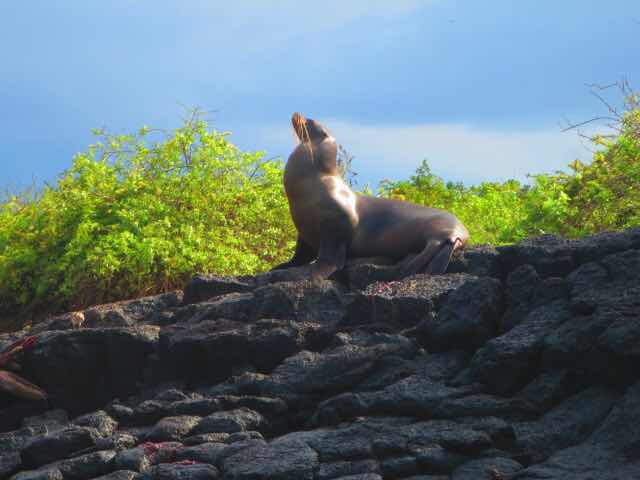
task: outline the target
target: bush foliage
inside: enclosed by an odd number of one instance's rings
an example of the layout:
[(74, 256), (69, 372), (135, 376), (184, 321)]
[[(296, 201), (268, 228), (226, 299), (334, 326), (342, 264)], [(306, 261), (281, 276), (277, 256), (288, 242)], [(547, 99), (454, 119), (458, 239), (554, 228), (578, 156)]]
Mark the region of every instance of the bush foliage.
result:
[(228, 141), (225, 134), (209, 130), (204, 120), (192, 119), (165, 139), (152, 141), (153, 132), (144, 127), (137, 135), (110, 135), (98, 131), (99, 141), (74, 158), (72, 167), (62, 175), (55, 186), (47, 186), (36, 197), (12, 196), (0, 208), (0, 302), (6, 306), (13, 305), (24, 313), (78, 308), (82, 306), (179, 288), (195, 272), (217, 272), (223, 274), (247, 274), (266, 269), (288, 256), (295, 238), (282, 185), (282, 161), (264, 160), (263, 152), (243, 153)]
[(550, 233), (573, 237), (609, 230), (617, 230), (640, 225), (640, 104), (638, 96), (630, 90), (626, 83), (621, 86), (626, 95), (624, 111), (620, 114), (609, 105), (613, 123), (609, 125), (614, 134), (606, 136), (598, 135), (587, 138), (596, 147), (591, 164), (586, 165), (576, 160), (569, 165), (569, 173), (561, 172), (533, 175), (530, 186), (511, 179), (503, 183), (484, 182), (476, 186), (467, 187), (458, 183), (446, 183), (432, 172), (425, 160), (409, 180), (382, 182), (381, 195), (402, 199), (451, 211), (469, 228), (472, 243), (511, 244), (526, 237)]
[[(228, 141), (226, 134), (210, 130), (196, 115), (168, 135), (144, 127), (136, 135), (112, 135), (97, 130), (98, 141), (74, 158), (71, 168), (60, 176), (55, 186), (47, 186), (35, 195), (12, 195), (0, 205), (0, 311), (7, 329), (8, 312), (20, 323), (34, 316), (179, 288), (196, 272), (214, 272), (222, 274), (249, 274), (264, 270), (290, 257), (295, 237), (282, 184), (282, 160), (265, 160), (263, 152), (244, 153)], [(529, 236), (550, 233), (573, 236), (640, 225), (640, 110), (637, 97), (629, 92), (626, 109), (616, 122), (617, 133), (612, 137), (597, 136), (591, 139), (598, 147), (590, 164), (571, 163), (569, 173), (533, 175), (531, 185), (514, 181), (487, 182), (474, 186), (443, 182), (424, 161), (409, 180), (383, 182), (378, 194), (450, 210), (467, 225), (474, 243), (507, 244)], [(351, 157), (342, 151), (347, 173)]]

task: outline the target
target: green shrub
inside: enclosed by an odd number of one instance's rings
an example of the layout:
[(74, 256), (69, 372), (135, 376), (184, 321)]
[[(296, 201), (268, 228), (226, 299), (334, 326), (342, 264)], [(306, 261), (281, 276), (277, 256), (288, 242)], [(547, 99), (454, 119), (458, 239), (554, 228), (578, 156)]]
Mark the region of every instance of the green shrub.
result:
[(382, 182), (381, 195), (439, 208), (452, 212), (466, 225), (471, 234), (470, 243), (489, 243), (498, 245), (512, 243), (529, 236), (560, 231), (568, 209), (568, 198), (562, 186), (546, 175), (536, 175), (530, 187), (512, 179), (503, 183), (493, 182), (484, 182), (476, 186), (467, 187), (458, 183), (446, 183), (440, 178), (432, 173), (427, 162), (423, 161), (416, 174), (407, 181), (394, 182), (390, 181)]
[(597, 135), (590, 138), (596, 148), (591, 164), (585, 165), (576, 160), (569, 165), (570, 173), (562, 173), (533, 175), (531, 185), (524, 185), (512, 179), (503, 183), (484, 182), (477, 186), (467, 187), (461, 184), (447, 183), (432, 173), (426, 160), (418, 169), (415, 175), (405, 181), (387, 181), (382, 183), (380, 195), (406, 200), (451, 211), (466, 225), (471, 234), (471, 243), (509, 244), (529, 236), (551, 233), (574, 237), (609, 230), (617, 230), (640, 225), (640, 105), (638, 97), (624, 84), (625, 108), (611, 126), (616, 133), (608, 137)]
[(570, 198), (571, 214), (569, 218), (570, 225), (569, 234), (579, 235), (606, 230), (616, 230), (640, 225), (640, 104), (638, 96), (632, 92), (628, 92), (626, 99), (626, 107), (619, 120), (613, 127), (617, 132), (613, 137), (597, 136), (592, 137), (592, 143), (600, 149), (594, 153), (592, 162), (587, 166), (576, 161), (571, 166), (572, 174), (555, 176), (555, 180), (562, 185)]
[(72, 167), (61, 176), (55, 186), (46, 186), (36, 197), (14, 196), (0, 206), (0, 303), (24, 314), (78, 308), (92, 304), (164, 291), (179, 287), (195, 272), (215, 272), (223, 274), (247, 274), (266, 269), (287, 257), (295, 239), (282, 186), (282, 161), (263, 160), (263, 152), (243, 153), (229, 142), (224, 134), (208, 130), (205, 121), (193, 119), (163, 140), (150, 141), (154, 133), (144, 128), (136, 135), (108, 135), (97, 131), (100, 141), (74, 158)]

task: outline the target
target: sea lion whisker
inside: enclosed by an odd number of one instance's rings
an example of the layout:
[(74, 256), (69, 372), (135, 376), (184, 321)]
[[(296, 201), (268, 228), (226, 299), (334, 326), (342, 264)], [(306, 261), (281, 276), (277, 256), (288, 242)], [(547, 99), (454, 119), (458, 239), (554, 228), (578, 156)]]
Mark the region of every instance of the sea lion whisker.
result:
[(307, 148), (309, 151), (312, 164), (314, 163), (314, 156), (313, 147), (311, 144), (311, 137), (307, 128), (306, 122), (306, 118), (302, 116), (299, 112), (294, 112), (292, 119), (293, 123), (295, 132), (299, 139), (300, 143), (304, 144), (306, 143)]

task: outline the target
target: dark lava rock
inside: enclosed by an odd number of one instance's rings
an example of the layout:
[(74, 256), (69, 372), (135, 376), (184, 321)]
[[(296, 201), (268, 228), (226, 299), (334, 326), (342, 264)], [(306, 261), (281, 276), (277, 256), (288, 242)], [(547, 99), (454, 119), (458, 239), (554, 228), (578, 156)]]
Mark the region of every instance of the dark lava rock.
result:
[(452, 473), (451, 480), (500, 480), (508, 478), (514, 473), (522, 469), (522, 465), (516, 461), (509, 458), (497, 457), (499, 458), (484, 458), (470, 461), (459, 467)]
[(150, 470), (148, 477), (152, 480), (214, 480), (219, 478), (219, 472), (217, 468), (211, 465), (203, 464), (193, 464), (187, 461), (186, 463), (164, 464), (157, 465)]
[(562, 369), (545, 372), (540, 375), (523, 388), (515, 397), (519, 399), (530, 406), (536, 413), (545, 412), (562, 399), (567, 397), (575, 393), (579, 390), (581, 383), (573, 372), (567, 369)]
[(12, 477), (11, 476), (11, 480), (64, 480), (63, 474), (59, 469), (55, 468), (45, 469), (47, 470), (33, 471), (29, 471), (21, 472)]
[(155, 350), (158, 338), (158, 328), (149, 326), (141, 327), (104, 329), (83, 329), (42, 333), (28, 359), (28, 368), (32, 370), (35, 382), (48, 392), (51, 403), (73, 412), (82, 412), (101, 407), (114, 397), (127, 396), (135, 392), (145, 377), (145, 366), (150, 356)]
[(225, 442), (229, 444), (238, 442), (242, 442), (250, 440), (264, 440), (264, 436), (260, 432), (256, 431), (248, 430), (250, 431), (246, 431), (236, 432), (229, 435)]
[(119, 470), (96, 478), (93, 480), (134, 480), (140, 478), (139, 474), (136, 472), (124, 470)]
[(52, 410), (49, 410), (41, 415), (24, 418), (21, 425), (26, 428), (32, 428), (50, 433), (57, 430), (61, 429), (69, 424), (69, 419), (66, 411), (59, 409)]
[(95, 478), (113, 471), (115, 451), (100, 451), (93, 453), (82, 455), (67, 459), (48, 465), (37, 470), (22, 472), (11, 478), (20, 480), (31, 479), (65, 479), (78, 480)]
[(189, 395), (185, 394), (182, 390), (175, 388), (168, 388), (167, 390), (163, 390), (154, 397), (154, 401), (155, 400), (162, 402), (177, 402), (183, 400), (187, 400), (191, 398)]
[(113, 434), (118, 426), (117, 422), (110, 417), (105, 411), (98, 411), (97, 412), (84, 415), (73, 420), (73, 424), (78, 426), (94, 428), (100, 436), (107, 437)]
[(610, 411), (617, 397), (612, 392), (599, 388), (591, 388), (566, 400), (535, 421), (517, 424), (515, 426), (515, 432), (517, 440), (517, 448), (521, 453), (520, 458), (526, 458), (527, 463), (538, 463), (544, 460), (556, 451), (577, 444), (588, 436)]
[(183, 439), (182, 442), (185, 446), (194, 446), (199, 445), (205, 443), (225, 443), (230, 436), (229, 434), (225, 433), (208, 433), (206, 434), (192, 435)]
[(274, 320), (262, 320), (257, 322), (251, 332), (249, 359), (258, 371), (265, 373), (270, 372), (285, 359), (301, 350), (304, 346), (304, 330), (298, 323), (290, 321)]
[(428, 446), (417, 449), (413, 452), (418, 464), (423, 471), (434, 473), (451, 473), (457, 466), (466, 461), (468, 457), (448, 450), (437, 444)]
[(28, 331), (0, 334), (0, 352), (31, 333), (38, 336), (36, 347), (15, 357), (23, 376), (49, 390), (49, 402), (30, 402), (0, 394), (0, 478), (65, 480), (86, 479), (262, 479), (365, 480), (564, 479), (640, 479), (640, 228), (571, 240), (545, 236), (504, 247), (473, 246), (453, 257), (448, 275), (417, 275), (399, 280), (397, 266), (385, 259), (352, 261), (328, 281), (308, 282), (309, 266), (250, 277), (198, 277), (187, 286), (184, 305), (179, 292), (101, 306), (49, 319)]
[(220, 433), (230, 433), (243, 432), (249, 430), (255, 430), (264, 425), (265, 421), (261, 414), (246, 408), (241, 408), (236, 410), (219, 412), (214, 413), (200, 420), (194, 430), (193, 434)]
[(501, 321), (501, 328), (502, 332), (506, 332), (521, 322), (523, 318), (527, 315), (532, 308), (532, 301), (538, 288), (541, 283), (541, 279), (533, 266), (526, 264), (518, 267), (508, 275), (506, 282), (506, 301), (507, 309)]
[(628, 388), (623, 398), (619, 400), (601, 424), (582, 442), (577, 445), (557, 451), (545, 462), (531, 466), (517, 474), (514, 478), (531, 480), (540, 478), (553, 479), (581, 480), (588, 477), (607, 480), (640, 478), (640, 459), (638, 445), (640, 445), (640, 381)]
[(73, 329), (78, 328), (85, 322), (85, 315), (83, 311), (70, 312), (52, 317), (33, 326), (30, 332), (33, 335), (48, 331)]
[(234, 367), (249, 364), (249, 326), (241, 322), (221, 320), (207, 320), (194, 325), (176, 325), (168, 328), (160, 335), (160, 354), (167, 376), (185, 378), (191, 382), (200, 382), (217, 383), (230, 377), (234, 372)]
[(498, 393), (511, 393), (520, 388), (537, 374), (545, 338), (552, 333), (562, 324), (572, 319), (567, 303), (561, 300), (537, 308), (529, 313), (521, 323), (506, 333), (489, 341), (477, 351), (471, 362), (471, 370), (473, 377), (483, 383), (492, 391)]
[(339, 478), (338, 480), (384, 480), (382, 479), (384, 478), (377, 474), (367, 473), (363, 474), (359, 474), (340, 477)]
[(39, 430), (31, 427), (27, 427), (16, 431), (11, 431), (4, 433), (0, 433), (0, 452), (7, 453), (21, 450), (33, 440), (37, 435), (46, 433), (46, 430)]
[(287, 359), (267, 377), (253, 376), (245, 376), (239, 380), (241, 388), (248, 393), (255, 392), (265, 395), (279, 397), (285, 399), (289, 398), (296, 399), (299, 394), (313, 394), (325, 391), (337, 391), (348, 388), (355, 383), (365, 378), (376, 366), (381, 359), (388, 355), (404, 355), (413, 356), (416, 348), (408, 342), (404, 344), (385, 343), (369, 347), (359, 347), (351, 345), (337, 348), (325, 353), (318, 353), (303, 351), (294, 356)]
[(348, 303), (345, 288), (335, 281), (327, 280), (315, 283), (305, 280), (300, 281), (277, 283), (261, 287), (255, 290), (255, 303), (252, 313), (252, 319), (268, 318), (284, 320), (288, 319), (300, 321), (310, 320), (325, 323), (335, 323), (343, 318), (345, 305)]
[(81, 479), (92, 478), (106, 474), (113, 470), (114, 460), (116, 453), (113, 451), (101, 451), (76, 457), (59, 462), (57, 466), (63, 475), (64, 479)]
[(217, 397), (224, 409), (234, 409), (244, 407), (256, 411), (265, 415), (280, 415), (286, 412), (287, 406), (285, 402), (281, 399), (277, 398), (254, 396), (250, 395), (238, 396), (227, 395), (225, 396)]
[(188, 305), (177, 310), (173, 316), (173, 320), (178, 323), (186, 323), (193, 324), (208, 320), (226, 319), (241, 322), (246, 322), (250, 321), (255, 302), (255, 296), (251, 293), (230, 293), (206, 302)]
[(358, 416), (380, 414), (401, 416), (406, 415), (421, 417), (430, 416), (446, 399), (463, 397), (474, 390), (469, 387), (450, 387), (438, 382), (423, 378), (417, 375), (412, 375), (379, 391), (358, 393), (356, 394), (349, 392), (329, 399), (319, 405), (317, 415), (320, 423), (334, 423)]
[(255, 287), (251, 277), (234, 277), (220, 276), (211, 274), (209, 275), (197, 275), (185, 286), (184, 293), (183, 304), (185, 305), (202, 302), (210, 299), (216, 297), (231, 293), (243, 293), (252, 291)]
[(576, 256), (581, 264), (598, 260), (608, 255), (629, 250), (636, 250), (640, 249), (640, 227), (636, 227), (620, 232), (605, 232), (585, 237), (576, 242)]
[(21, 451), (21, 455), (24, 466), (28, 468), (35, 468), (64, 458), (74, 453), (85, 449), (94, 446), (98, 437), (98, 433), (93, 429), (82, 427), (76, 427), (63, 430), (47, 435), (41, 436), (35, 439), (26, 447)]
[(450, 480), (450, 476), (438, 475), (419, 475), (415, 476), (407, 477), (406, 478), (402, 480)]
[(390, 282), (399, 280), (398, 270), (393, 265), (383, 265), (371, 263), (365, 263), (358, 262), (349, 264), (345, 268), (345, 272), (346, 280), (351, 289), (356, 290), (365, 290), (370, 284), (378, 282)]
[(564, 277), (578, 266), (576, 240), (569, 240), (553, 235), (544, 235), (539, 237), (524, 240), (517, 244), (497, 248), (500, 255), (501, 270), (506, 273), (511, 272), (521, 265), (528, 264), (533, 265), (536, 270), (542, 277), (557, 276)]
[(569, 276), (571, 303), (574, 319), (562, 325), (545, 339), (543, 359), (545, 366), (568, 366), (574, 370), (580, 371), (586, 376), (597, 377), (603, 382), (627, 384), (636, 378), (632, 364), (637, 357), (636, 340), (640, 337), (637, 319), (640, 306), (640, 274), (640, 250), (630, 250), (605, 257), (598, 263), (589, 263), (583, 265)]
[(82, 325), (87, 328), (94, 328), (105, 327), (109, 328), (114, 327), (128, 327), (133, 326), (137, 323), (135, 319), (127, 315), (122, 307), (115, 305), (107, 309), (90, 309), (85, 312), (85, 321)]
[(8, 454), (0, 455), (0, 478), (6, 478), (10, 475), (18, 471), (21, 464), (21, 458), (18, 452), (14, 452)]
[(187, 415), (206, 416), (217, 411), (223, 410), (223, 404), (221, 400), (217, 398), (197, 398), (195, 399), (186, 399), (170, 403), (164, 410), (168, 415), (172, 416)]
[(415, 457), (411, 456), (401, 456), (403, 457), (388, 458), (383, 460), (380, 465), (383, 476), (383, 478), (394, 478), (405, 477), (414, 474), (418, 472), (418, 465)]
[(463, 284), (476, 278), (465, 274), (453, 274), (441, 276), (417, 275), (398, 281), (373, 283), (361, 292), (356, 293), (353, 300), (348, 306), (343, 324), (348, 326), (385, 324), (390, 327), (405, 328), (414, 326), (426, 318), (429, 313), (434, 311), (442, 298), (448, 293), (458, 288)]
[(116, 469), (123, 470), (128, 470), (138, 472), (145, 472), (150, 468), (151, 464), (149, 457), (146, 454), (144, 448), (140, 447), (138, 448), (134, 448), (122, 450), (117, 453), (114, 460)]
[(375, 460), (362, 460), (353, 462), (345, 461), (330, 463), (322, 463), (316, 473), (317, 480), (330, 480), (336, 478), (341, 478), (358, 475), (367, 474), (378, 474), (380, 471), (380, 464)]
[(157, 442), (174, 441), (179, 440), (188, 435), (201, 420), (201, 418), (196, 416), (177, 416), (175, 417), (166, 417), (160, 420), (149, 432), (147, 436), (147, 440)]
[(32, 440), (40, 436), (60, 430), (69, 424), (68, 418), (65, 411), (57, 409), (49, 411), (37, 416), (22, 418), (13, 418), (11, 422), (3, 424), (3, 430), (22, 426), (22, 428), (4, 433), (0, 433), (0, 452), (4, 452), (19, 451), (29, 444)]
[[(9, 395), (5, 393), (0, 393), (0, 431), (20, 430), (22, 418), (44, 414), (50, 406), (46, 399), (38, 401), (25, 401)], [(29, 380), (33, 380), (27, 375), (22, 375)], [(0, 443), (2, 443), (2, 434), (0, 434)]]
[(502, 291), (501, 284), (498, 280), (491, 278), (482, 278), (466, 282), (446, 296), (435, 318), (426, 320), (418, 329), (429, 351), (441, 351), (459, 348), (476, 348), (482, 345), (497, 333), (499, 319), (503, 309)]
[(170, 292), (164, 294), (125, 301), (93, 307), (81, 312), (84, 317), (83, 328), (97, 328), (128, 327), (144, 322), (151, 322), (165, 310), (179, 306), (182, 301), (182, 296), (181, 292)]
[(313, 480), (314, 471), (318, 465), (318, 454), (311, 448), (304, 443), (292, 441), (277, 441), (268, 445), (245, 449), (223, 461), (222, 467), (225, 477), (234, 480), (280, 479), (285, 480)]
[(132, 409), (131, 414), (126, 416), (126, 420), (130, 423), (136, 425), (147, 425), (155, 423), (165, 416), (165, 403), (154, 400), (146, 400), (141, 403), (134, 409)]
[(118, 432), (106, 438), (100, 438), (97, 440), (95, 450), (114, 450), (118, 451), (129, 448), (133, 447), (137, 443), (138, 439), (132, 435), (128, 433), (122, 432)]
[(465, 273), (476, 276), (501, 277), (500, 255), (496, 248), (490, 245), (473, 245), (467, 247), (461, 252), (454, 254), (448, 267), (447, 272), (452, 273)]
[(182, 461), (191, 461), (210, 464), (214, 465), (218, 464), (221, 459), (223, 454), (228, 447), (225, 444), (212, 442), (213, 443), (203, 443), (199, 445), (179, 449), (176, 453), (175, 457), (175, 461), (179, 462)]

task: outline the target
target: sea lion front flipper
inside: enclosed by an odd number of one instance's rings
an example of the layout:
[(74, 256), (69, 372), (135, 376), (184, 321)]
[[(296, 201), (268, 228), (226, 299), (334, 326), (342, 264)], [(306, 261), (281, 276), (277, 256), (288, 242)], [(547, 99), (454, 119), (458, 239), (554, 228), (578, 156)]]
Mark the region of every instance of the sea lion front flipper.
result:
[(272, 268), (270, 271), (279, 270), (300, 266), (308, 264), (318, 257), (318, 252), (303, 240), (302, 240), (298, 234), (294, 255), (289, 261), (282, 263)]
[(319, 253), (317, 261), (312, 264), (311, 275), (312, 281), (316, 282), (327, 278), (336, 271), (344, 268), (346, 262), (347, 244), (345, 241), (333, 238), (334, 239), (323, 239), (320, 243)]

